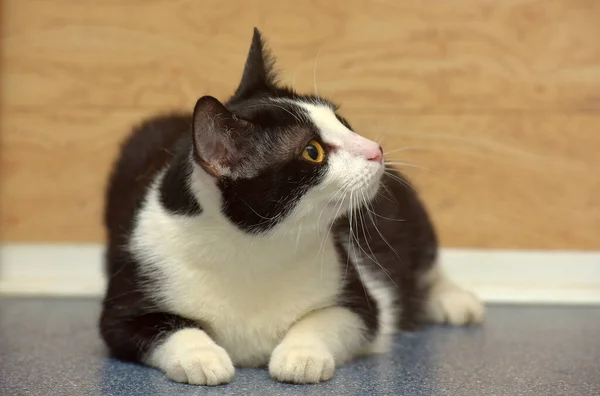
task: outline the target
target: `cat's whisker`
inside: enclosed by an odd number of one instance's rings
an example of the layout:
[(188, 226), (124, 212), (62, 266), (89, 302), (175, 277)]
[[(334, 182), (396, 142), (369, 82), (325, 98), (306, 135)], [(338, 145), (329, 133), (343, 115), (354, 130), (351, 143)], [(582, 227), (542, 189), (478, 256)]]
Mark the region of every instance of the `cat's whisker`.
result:
[(382, 139), (384, 135), (382, 131), (380, 131), (377, 136), (373, 141), (377, 142), (380, 146), (382, 142)]
[[(349, 212), (349, 239), (348, 243), (349, 249), (352, 248), (354, 254), (352, 255), (357, 256), (355, 246), (354, 248), (353, 242), (355, 239), (353, 228), (353, 211), (352, 208)], [(360, 263), (356, 262), (354, 265), (356, 269), (362, 285), (365, 296), (369, 310), (371, 309), (368, 295), (363, 278), (360, 267)], [(351, 207), (353, 207), (353, 193), (351, 190), (350, 197)]]
[(377, 217), (390, 221), (395, 221), (399, 222), (406, 221), (405, 219), (396, 219), (384, 216), (381, 215), (375, 212), (371, 209), (367, 209), (369, 213)]
[[(340, 188), (336, 193), (332, 195), (332, 197), (328, 200), (326, 204), (321, 211), (318, 218), (317, 223), (317, 231), (320, 238), (320, 226), (321, 218), (324, 212), (327, 208), (330, 202), (336, 198), (338, 196), (344, 192), (342, 188)], [(340, 200), (340, 204), (343, 203), (344, 199)]]
[[(376, 256), (371, 247), (369, 242), (370, 234), (368, 238), (364, 231), (365, 229), (364, 218), (361, 216), (360, 218), (362, 223), (364, 238), (365, 236), (365, 242), (372, 256), (370, 257), (372, 261), (378, 265), (378, 266), (390, 280), (393, 283), (398, 286), (389, 273), (381, 263), (377, 260)], [(366, 197), (361, 190), (363, 203), (363, 207), (368, 208), (369, 203)], [(371, 220), (375, 228), (378, 229), (375, 222), (371, 217)], [(363, 250), (367, 256), (369, 255)], [(359, 241), (356, 242), (360, 245)]]
[[(373, 203), (372, 201), (368, 201), (365, 199), (366, 205), (372, 209), (369, 212), (375, 215), (388, 220), (399, 221), (405, 221), (401, 219), (394, 219), (387, 217), (381, 215), (375, 212), (375, 208), (373, 207)], [(378, 233), (380, 233), (379, 229), (377, 226), (377, 224), (373, 218), (374, 217), (369, 216), (370, 219), (373, 224), (373, 226)], [(389, 247), (389, 242), (388, 245)]]
[[(368, 200), (363, 191), (363, 197), (365, 205), (366, 206), (364, 206), (366, 210), (375, 214), (373, 211), (373, 207), (372, 202)], [(379, 194), (379, 192), (376, 193)]]
[[(302, 123), (302, 120), (295, 114), (288, 109), (282, 106), (276, 104), (272, 101), (268, 101), (270, 102), (265, 102), (264, 106), (271, 106), (279, 108), (283, 110), (295, 118), (295, 119), (298, 123)], [(255, 106), (250, 106), (246, 107), (247, 109), (260, 108), (265, 107), (261, 105), (253, 105)]]
[(388, 186), (386, 186), (384, 182), (381, 182), (380, 185), (386, 192), (389, 196), (384, 195), (380, 190), (376, 193), (380, 196), (387, 200), (395, 203), (398, 204), (398, 203), (394, 196), (390, 190)]
[[(362, 218), (361, 216), (358, 196), (354, 196), (353, 199), (353, 208), (354, 206), (353, 213), (355, 211), (354, 215), (354, 220), (356, 223), (356, 227), (358, 227), (360, 221), (362, 228), (363, 226), (363, 234), (364, 232), (364, 223), (362, 222)], [(356, 235), (353, 234), (353, 237), (356, 242), (358, 247), (363, 251), (363, 253), (369, 257), (368, 253), (362, 247), (358, 238), (358, 229)], [(366, 232), (365, 234), (365, 239), (367, 239)], [(376, 259), (373, 257), (371, 258), (375, 261)], [(356, 199), (356, 201), (354, 204), (354, 199)]]
[(413, 186), (406, 181), (400, 177), (394, 174), (387, 170), (385, 170), (385, 174), (391, 178), (393, 180), (414, 191), (416, 192), (416, 191)]
[(317, 86), (317, 76), (316, 78), (317, 72), (317, 68), (318, 60), (321, 50), (322, 46), (318, 51), (316, 56), (315, 59), (313, 67), (313, 77), (314, 93), (317, 98), (319, 98), (319, 96)]
[(367, 227), (366, 230), (366, 234), (365, 231), (365, 226), (364, 217), (361, 210), (360, 209), (364, 208), (364, 209), (368, 210), (366, 196), (365, 198), (364, 191), (361, 190), (359, 191), (362, 197), (363, 203), (363, 204), (359, 210), (358, 212), (362, 227), (364, 236), (366, 240), (367, 238), (367, 232), (370, 239), (371, 235)]
[[(417, 168), (429, 171), (431, 171), (429, 168), (425, 167), (424, 167), (420, 165), (404, 162), (388, 161), (386, 159), (385, 164), (386, 165), (392, 165), (405, 166)], [(388, 166), (388, 169), (392, 169), (394, 168), (389, 168)]]
[[(397, 201), (392, 195), (392, 199), (391, 199), (387, 196), (384, 194), (380, 192), (377, 193), (378, 196), (391, 202), (397, 203)], [(388, 193), (390, 192), (388, 191), (387, 191)]]
[(377, 226), (377, 225), (373, 218), (371, 218), (371, 220), (375, 229), (384, 242), (396, 256), (400, 261), (400, 257), (396, 251), (391, 245), (388, 241), (384, 236)]
[(255, 214), (260, 218), (264, 220), (262, 221), (257, 223), (252, 227), (259, 230), (261, 226), (267, 224), (276, 223), (282, 217), (281, 213), (278, 214), (272, 217), (266, 217), (260, 214), (253, 209), (247, 202), (240, 198), (241, 201)]
[(411, 150), (426, 150), (430, 149), (430, 148), (422, 146), (407, 146), (388, 151), (384, 151), (382, 155), (386, 156), (390, 154), (402, 151)]
[[(360, 241), (357, 234), (352, 233), (352, 237), (356, 243), (356, 245), (364, 254), (368, 258), (377, 264), (382, 270), (383, 268), (380, 263), (379, 263), (368, 242), (368, 239), (364, 231), (364, 223), (361, 215), (359, 210), (357, 210), (355, 218), (356, 222), (361, 221), (363, 229), (363, 233), (365, 237), (365, 242), (367, 246), (371, 252), (371, 256), (367, 253), (365, 249), (361, 246)], [(356, 262), (356, 268), (364, 288), (364, 283), (363, 276), (361, 272), (361, 263)], [(356, 196), (356, 207), (358, 208), (362, 207), (359, 204), (359, 198), (360, 197)], [(389, 274), (384, 270), (384, 272), (389, 278)], [(393, 282), (391, 278), (389, 279)], [(366, 289), (365, 294), (366, 296)], [(367, 299), (368, 302), (368, 296)]]
[[(398, 168), (407, 167), (417, 168), (430, 173), (434, 175), (439, 176), (441, 177), (445, 175), (443, 172), (440, 172), (427, 167), (422, 166), (420, 165), (403, 162), (397, 162), (393, 161), (387, 162), (387, 160), (384, 164), (384, 169), (389, 170), (398, 170), (393, 166), (397, 166)], [(386, 166), (389, 165), (391, 166)]]
[(341, 186), (343, 187), (338, 190), (338, 194), (340, 191), (342, 196), (338, 205), (336, 205), (337, 209), (334, 216), (333, 217), (330, 221), (331, 222), (329, 226), (328, 233), (327, 231), (326, 237), (321, 244), (321, 246), (319, 252), (322, 253), (324, 252), (324, 246), (326, 242), (333, 227), (333, 225), (338, 216), (341, 209), (346, 199), (346, 196), (350, 188), (349, 185)]
[(324, 249), (325, 243), (329, 240), (329, 236), (334, 224), (341, 209), (345, 200), (345, 196), (350, 187), (346, 186), (345, 187), (342, 194), (342, 198), (339, 203), (337, 210), (334, 216), (331, 220), (331, 225), (330, 223), (329, 229), (326, 235), (325, 239), (323, 239), (319, 251), (320, 256), (321, 254), (321, 263), (320, 267), (321, 273), (321, 279), (322, 281), (323, 266), (324, 254), (325, 250)]
[(285, 111), (289, 114), (293, 116), (298, 122), (298, 123), (302, 123), (302, 120), (295, 114), (289, 110), (282, 106), (276, 105), (271, 103), (273, 106), (281, 109)]

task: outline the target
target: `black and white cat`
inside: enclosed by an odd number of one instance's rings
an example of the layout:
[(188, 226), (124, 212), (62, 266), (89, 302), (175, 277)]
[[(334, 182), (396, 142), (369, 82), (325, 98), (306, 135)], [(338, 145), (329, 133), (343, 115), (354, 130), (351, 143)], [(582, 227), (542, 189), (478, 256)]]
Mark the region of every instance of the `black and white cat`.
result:
[(416, 194), (396, 172), (385, 173), (381, 146), (355, 133), (328, 99), (298, 93), (275, 82), (273, 60), (264, 48), (260, 33), (256, 29), (239, 87), (225, 104), (210, 96), (199, 98), (193, 113), (152, 118), (136, 129), (124, 144), (108, 186), (105, 221), (108, 232), (107, 266), (108, 286), (100, 322), (101, 334), (114, 356), (160, 368), (171, 380), (211, 386), (232, 381), (235, 366), (267, 366), (275, 380), (297, 383), (314, 383), (331, 379), (336, 366), (361, 355), (388, 351), (396, 330), (413, 328), (423, 321), (461, 325), (481, 322), (484, 309), (477, 299), (451, 282), (436, 265), (437, 239), (425, 210)]

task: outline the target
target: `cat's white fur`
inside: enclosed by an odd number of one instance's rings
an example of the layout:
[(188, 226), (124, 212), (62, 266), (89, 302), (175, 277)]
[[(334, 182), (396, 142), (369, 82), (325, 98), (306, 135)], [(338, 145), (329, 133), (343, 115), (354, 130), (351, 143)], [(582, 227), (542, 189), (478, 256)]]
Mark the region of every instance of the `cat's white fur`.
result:
[[(381, 280), (381, 274), (368, 273), (366, 268), (359, 268), (364, 282), (381, 311), (379, 332), (371, 344), (366, 345), (362, 337), (363, 321), (347, 308), (334, 306), (344, 277), (327, 224), (338, 214), (337, 208), (347, 209), (348, 203), (330, 200), (343, 187), (372, 197), (382, 172), (382, 166), (358, 154), (369, 153), (375, 143), (358, 136), (341, 124), (329, 107), (311, 103), (300, 103), (320, 130), (323, 140), (340, 148), (328, 157), (329, 171), (323, 183), (307, 193), (291, 214), (271, 232), (262, 236), (251, 235), (240, 230), (223, 216), (220, 210), (220, 194), (213, 178), (197, 167), (193, 170), (190, 187), (201, 204), (204, 213), (197, 217), (178, 216), (166, 211), (160, 203), (158, 187), (162, 173), (155, 180), (137, 217), (129, 249), (142, 265), (141, 272), (159, 282), (154, 283), (152, 293), (168, 311), (199, 321), (204, 330), (182, 329), (172, 334), (146, 357), (145, 362), (162, 370), (175, 381), (212, 385), (231, 381), (235, 366), (260, 366), (268, 364), (271, 375), (278, 380), (312, 384), (332, 377), (335, 366), (359, 354), (388, 350), (396, 316), (392, 286)], [(460, 309), (474, 310), (464, 299), (453, 297), (437, 307), (448, 312), (460, 311), (455, 305), (468, 305)], [(454, 323), (458, 315), (448, 314)]]
[(371, 346), (371, 352), (376, 353), (382, 353), (389, 350), (392, 342), (392, 339), (397, 330), (398, 311), (396, 286), (382, 271), (379, 273), (375, 273), (368, 267), (364, 265), (360, 252), (358, 248), (349, 243), (350, 238), (344, 238), (344, 246), (348, 253), (351, 261), (355, 266), (362, 281), (371, 296), (375, 301), (379, 310), (378, 319), (378, 334)]

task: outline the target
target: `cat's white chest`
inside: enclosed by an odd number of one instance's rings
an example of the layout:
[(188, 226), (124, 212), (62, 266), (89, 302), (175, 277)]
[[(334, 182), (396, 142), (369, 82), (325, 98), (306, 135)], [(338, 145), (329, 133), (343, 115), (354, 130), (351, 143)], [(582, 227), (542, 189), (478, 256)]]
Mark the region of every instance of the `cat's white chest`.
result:
[(333, 304), (339, 291), (342, 276), (335, 249), (331, 241), (327, 241), (322, 250), (320, 244), (299, 242), (293, 238), (282, 238), (275, 241), (241, 233), (234, 230), (213, 229), (202, 222), (172, 216), (150, 202), (141, 212), (130, 247), (135, 256), (144, 263), (143, 271), (158, 281), (153, 283), (151, 292), (168, 311), (198, 321), (209, 335), (228, 352), (235, 364), (246, 366), (266, 365), (271, 352), (282, 339), (290, 325), (310, 311)]
[(256, 365), (265, 364), (271, 352), (283, 337), (289, 326), (309, 311), (329, 305), (335, 300), (339, 278), (337, 271), (325, 270), (322, 279), (318, 268), (312, 263), (282, 263), (285, 269), (266, 271), (252, 271), (242, 267), (258, 264), (252, 260), (236, 262), (236, 266), (240, 266), (239, 272), (233, 274), (218, 270), (196, 269), (180, 270), (172, 273), (164, 284), (164, 293), (169, 295), (167, 302), (169, 308), (180, 315), (198, 320), (213, 339), (227, 350), (235, 363), (243, 365)]

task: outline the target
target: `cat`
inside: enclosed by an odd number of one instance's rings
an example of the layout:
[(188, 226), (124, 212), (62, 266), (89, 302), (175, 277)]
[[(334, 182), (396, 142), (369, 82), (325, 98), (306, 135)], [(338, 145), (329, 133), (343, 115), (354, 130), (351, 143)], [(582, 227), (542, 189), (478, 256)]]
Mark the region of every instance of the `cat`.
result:
[(236, 367), (267, 367), (273, 380), (294, 383), (316, 383), (331, 379), (337, 366), (363, 355), (388, 352), (397, 332), (427, 322), (463, 325), (482, 322), (485, 310), (474, 295), (456, 286), (437, 265), (437, 238), (425, 208), (407, 180), (397, 171), (386, 172), (381, 145), (357, 134), (331, 101), (312, 95), (301, 94), (277, 82), (273, 56), (265, 46), (260, 31), (255, 30), (239, 86), (225, 103), (206, 95), (198, 100), (192, 113), (157, 115), (138, 126), (124, 143), (108, 183), (104, 221), (108, 234), (106, 258), (108, 283), (100, 320), (100, 332), (113, 357), (158, 368), (174, 381), (202, 385), (216, 385), (231, 382)]

